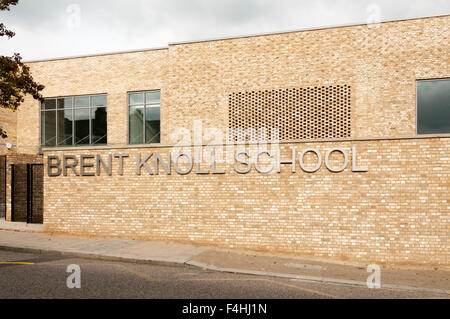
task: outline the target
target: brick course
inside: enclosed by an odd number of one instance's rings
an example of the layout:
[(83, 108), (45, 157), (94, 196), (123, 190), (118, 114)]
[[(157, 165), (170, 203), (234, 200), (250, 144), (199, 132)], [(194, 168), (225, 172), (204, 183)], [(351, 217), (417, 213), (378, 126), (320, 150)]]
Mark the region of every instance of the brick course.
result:
[[(18, 165), (25, 167), (26, 172), (26, 164), (43, 164), (43, 157), (40, 155), (34, 155), (30, 154), (18, 153), (17, 149), (13, 148), (13, 149), (7, 152), (6, 159), (6, 220), (11, 222), (12, 216), (12, 204), (11, 206), (12, 198), (12, 186), (12, 171), (11, 167), (13, 164)], [(16, 197), (20, 204), (21, 208), (19, 208), (22, 212), (26, 211), (26, 176), (25, 178), (25, 183), (21, 185), (21, 189), (19, 189), (19, 194), (16, 193)], [(35, 209), (37, 205), (37, 209), (38, 211), (43, 204), (41, 198), (40, 190), (36, 189), (37, 197), (35, 201)], [(43, 176), (39, 178), (35, 178), (38, 180), (37, 183), (40, 183)]]
[[(67, 233), (77, 235), (122, 237), (153, 240), (187, 242), (231, 248), (284, 252), (381, 263), (440, 264), (449, 265), (448, 227), (450, 206), (448, 202), (450, 162), (450, 138), (385, 140), (282, 144), (282, 159), (289, 159), (291, 148), (296, 147), (299, 152), (306, 147), (315, 147), (323, 153), (333, 147), (341, 147), (350, 152), (353, 145), (358, 148), (358, 166), (368, 166), (369, 173), (353, 173), (349, 167), (344, 173), (330, 173), (323, 165), (319, 172), (312, 174), (303, 173), (297, 163), (297, 173), (293, 174), (289, 166), (283, 166), (280, 174), (261, 175), (253, 169), (248, 175), (238, 175), (230, 165), (222, 164), (218, 167), (227, 169), (226, 175), (179, 175), (174, 172), (169, 177), (163, 172), (159, 175), (136, 174), (136, 153), (161, 153), (165, 158), (167, 151), (178, 152), (170, 148), (118, 149), (88, 152), (92, 154), (110, 154), (125, 153), (131, 156), (125, 160), (124, 176), (118, 176), (117, 162), (113, 167), (113, 176), (75, 177), (71, 171), (67, 177), (45, 177), (45, 230), (52, 233)], [(49, 152), (45, 155), (83, 155), (87, 151)], [(337, 156), (335, 166), (340, 166)]]
[[(0, 107), (0, 125), (3, 129), (3, 130), (7, 132), (8, 137), (5, 139), (0, 137), (0, 144), (6, 144), (11, 143), (9, 144), (15, 145), (17, 141), (16, 135), (17, 117), (17, 112), (10, 109)], [(0, 146), (0, 155), (5, 155), (7, 152), (7, 148), (4, 146)]]
[[(448, 226), (449, 216), (449, 137), (405, 139), (395, 137), (414, 136), (416, 125), (416, 80), (450, 77), (450, 16), (382, 23), (376, 29), (364, 25), (173, 45), (166, 49), (29, 63), (34, 77), (46, 85), (45, 97), (103, 93), (108, 93), (108, 138), (110, 149), (45, 150), (45, 155), (129, 153), (124, 176), (74, 177), (44, 177), (44, 219), (46, 231), (54, 233), (176, 241), (239, 248), (296, 253), (381, 263), (449, 264)], [(284, 143), (284, 157), (288, 157), (288, 148), (313, 146), (323, 151), (335, 145), (349, 149), (356, 145), (363, 165), (369, 167), (368, 173), (331, 173), (324, 168), (315, 174), (293, 173), (285, 167), (280, 174), (261, 175), (253, 171), (244, 176), (231, 171), (224, 175), (140, 176), (135, 175), (134, 160), (138, 152), (167, 152), (171, 148), (127, 148), (127, 91), (161, 89), (161, 143), (168, 145), (176, 143), (175, 129), (185, 128), (192, 134), (194, 120), (202, 120), (203, 128), (216, 128), (225, 133), (229, 123), (228, 112), (229, 95), (233, 93), (333, 85), (348, 85), (352, 87), (351, 140)], [(22, 151), (35, 154), (39, 148), (39, 103), (28, 98), (18, 112), (17, 142)], [(380, 138), (361, 141), (356, 138)]]
[[(108, 93), (108, 144), (120, 146), (127, 143), (127, 91), (161, 89), (161, 119), (162, 123), (161, 144), (172, 144), (178, 141), (171, 135), (176, 128), (192, 129), (193, 119), (202, 119), (204, 127), (215, 127), (225, 132), (228, 125), (228, 98), (230, 93), (265, 90), (334, 85), (351, 85), (355, 98), (352, 111), (352, 137), (386, 137), (414, 135), (416, 126), (415, 93), (417, 79), (444, 78), (450, 76), (450, 27), (450, 16), (382, 23), (378, 28), (370, 28), (365, 25), (286, 33), (271, 35), (173, 45), (166, 49), (29, 63), (34, 77), (46, 85), (45, 97), (103, 93)], [(29, 123), (18, 127), (18, 144), (25, 149), (35, 153), (39, 147), (39, 105), (29, 97), (18, 112), (18, 123)]]

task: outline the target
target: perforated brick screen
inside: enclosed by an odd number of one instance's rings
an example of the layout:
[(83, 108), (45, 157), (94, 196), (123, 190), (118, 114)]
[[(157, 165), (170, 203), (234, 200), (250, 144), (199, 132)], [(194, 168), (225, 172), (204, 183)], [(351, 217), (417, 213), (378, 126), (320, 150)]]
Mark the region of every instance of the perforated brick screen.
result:
[[(277, 134), (280, 141), (309, 139), (342, 138), (351, 136), (351, 85), (339, 85), (335, 86), (329, 86), (283, 89), (233, 93), (229, 95), (229, 126), (230, 132), (229, 139), (235, 141), (248, 141), (251, 129), (257, 132), (258, 137), (266, 135), (268, 140), (273, 140)], [(265, 130), (267, 134), (260, 134)]]

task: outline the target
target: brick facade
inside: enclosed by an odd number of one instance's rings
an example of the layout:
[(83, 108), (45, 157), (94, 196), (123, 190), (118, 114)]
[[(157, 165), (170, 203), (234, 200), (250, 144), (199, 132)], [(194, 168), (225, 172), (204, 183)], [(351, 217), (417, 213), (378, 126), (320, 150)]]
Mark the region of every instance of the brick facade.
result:
[[(118, 164), (114, 161), (112, 176), (74, 176), (70, 170), (67, 177), (45, 177), (45, 229), (49, 232), (91, 236), (120, 237), (192, 243), (234, 248), (293, 253), (381, 263), (448, 264), (450, 253), (448, 242), (449, 205), (450, 138), (383, 140), (281, 144), (282, 159), (289, 159), (293, 146), (299, 151), (308, 147), (315, 147), (324, 154), (328, 148), (341, 147), (350, 152), (354, 145), (358, 151), (358, 165), (369, 167), (369, 172), (355, 174), (349, 167), (343, 173), (331, 173), (323, 166), (318, 172), (311, 174), (304, 173), (297, 164), (297, 172), (293, 174), (290, 167), (283, 165), (280, 173), (264, 175), (252, 170), (248, 175), (238, 175), (231, 166), (224, 163), (217, 167), (228, 171), (223, 175), (198, 175), (193, 173), (182, 177), (174, 172), (169, 176), (162, 171), (159, 175), (136, 174), (136, 153), (160, 153), (165, 159), (168, 151), (178, 152), (171, 148), (119, 149), (91, 151), (49, 152), (45, 155), (126, 154), (123, 176), (118, 175)], [(337, 157), (335, 166), (341, 165), (342, 160)], [(209, 167), (203, 163), (202, 169)]]
[[(6, 221), (12, 221), (12, 200), (13, 202), (12, 193), (12, 165), (15, 165), (19, 172), (20, 176), (19, 184), (16, 184), (15, 203), (15, 212), (19, 214), (15, 216), (15, 221), (26, 221), (27, 190), (26, 179), (26, 164), (43, 164), (43, 156), (35, 154), (36, 155), (20, 153), (15, 149), (12, 149), (6, 153)], [(35, 173), (35, 178), (34, 191), (35, 195), (33, 208), (36, 210), (35, 214), (40, 219), (39, 215), (41, 215), (43, 211), (42, 207), (43, 205), (43, 194), (39, 187), (40, 184), (42, 189), (43, 179), (43, 172), (40, 175)], [(36, 173), (38, 169), (34, 171)]]
[[(202, 119), (204, 127), (213, 127), (225, 131), (228, 126), (228, 110), (229, 94), (240, 92), (333, 85), (351, 85), (355, 96), (352, 113), (352, 137), (381, 137), (408, 136), (416, 134), (416, 80), (450, 77), (450, 46), (448, 42), (450, 35), (450, 16), (439, 17), (384, 23), (375, 28), (364, 25), (222, 40), (170, 45), (168, 49), (38, 62), (29, 64), (35, 78), (46, 85), (45, 97), (103, 93), (108, 93), (108, 140), (110, 145), (120, 146), (127, 143), (127, 91), (161, 89), (162, 144), (172, 144), (177, 142), (176, 137), (170, 137), (176, 128), (192, 129), (193, 120)], [(30, 98), (22, 106), (18, 113), (18, 122), (30, 124), (18, 127), (18, 145), (32, 152), (39, 149), (39, 104)]]
[[(7, 132), (7, 139), (0, 138), (0, 144), (9, 144), (16, 145), (17, 141), (16, 135), (17, 121), (17, 112), (10, 109), (0, 107), (0, 126), (2, 127), (3, 131)], [(7, 151), (6, 147), (2, 145), (0, 148), (0, 155), (4, 155)]]
[[(449, 264), (448, 226), (450, 209), (448, 201), (450, 162), (449, 135), (424, 138), (416, 137), (416, 80), (450, 77), (450, 16), (382, 23), (376, 27), (364, 25), (189, 43), (172, 44), (166, 49), (36, 62), (29, 63), (34, 78), (46, 85), (45, 97), (108, 93), (108, 148), (44, 149), (44, 155), (128, 153), (131, 157), (125, 162), (124, 175), (84, 177), (74, 176), (44, 177), (44, 224), (46, 231), (53, 233), (162, 240), (271, 251), (278, 251), (380, 263)], [(193, 120), (201, 120), (203, 129), (215, 128), (223, 132), (228, 129), (230, 95), (240, 92), (309, 88), (327, 86), (351, 86), (351, 136), (346, 139), (330, 141), (293, 141), (282, 144), (282, 157), (288, 157), (288, 149), (314, 147), (322, 151), (335, 146), (350, 150), (352, 146), (357, 146), (362, 165), (370, 169), (365, 173), (332, 173), (323, 167), (315, 174), (306, 174), (298, 168), (295, 175), (286, 167), (278, 174), (262, 175), (253, 171), (243, 176), (231, 171), (221, 175), (136, 175), (134, 163), (138, 152), (169, 152), (171, 145), (179, 141), (179, 128), (185, 128), (191, 144), (194, 137)], [(127, 146), (128, 126), (127, 91), (161, 89), (161, 147), (131, 148)], [(22, 151), (35, 155), (39, 149), (39, 103), (28, 98), (18, 112), (17, 144)]]

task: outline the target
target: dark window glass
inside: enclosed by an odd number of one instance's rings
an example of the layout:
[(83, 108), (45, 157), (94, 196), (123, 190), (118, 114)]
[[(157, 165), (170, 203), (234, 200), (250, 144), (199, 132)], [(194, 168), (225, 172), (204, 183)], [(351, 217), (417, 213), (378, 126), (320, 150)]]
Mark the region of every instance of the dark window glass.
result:
[(144, 106), (131, 106), (129, 110), (129, 144), (144, 144), (144, 125), (143, 127), (144, 119)]
[(69, 110), (58, 110), (57, 113), (57, 145), (65, 146), (73, 144), (72, 135), (73, 114), (71, 109), (67, 109)]
[[(67, 146), (78, 145), (101, 144), (107, 144), (107, 95), (93, 95), (91, 96), (83, 96), (52, 99), (46, 99), (41, 105), (41, 140), (42, 146)], [(54, 111), (49, 110), (57, 109)]]
[(52, 111), (46, 111), (42, 112), (41, 117), (41, 133), (42, 131), (41, 140), (42, 146), (56, 146), (56, 110)]
[(52, 110), (56, 109), (56, 99), (46, 99), (45, 101), (41, 103), (41, 108), (44, 110)]
[(146, 104), (159, 104), (160, 102), (160, 91), (151, 91), (146, 93)]
[(147, 144), (160, 143), (160, 91), (148, 91), (146, 92), (129, 93), (128, 97), (129, 105), (129, 144)]
[(146, 143), (149, 144), (156, 143), (160, 143), (160, 107), (151, 107), (147, 106), (146, 109), (146, 129), (145, 127), (146, 135)]
[(89, 128), (90, 122), (89, 124), (90, 109), (88, 108), (79, 108), (81, 109), (76, 109), (74, 110), (75, 114), (74, 123), (75, 121), (75, 145), (81, 145), (90, 144), (89, 133)]
[(99, 95), (97, 96), (92, 96), (92, 107), (106, 107), (107, 105), (107, 99), (106, 95)]
[(88, 96), (84, 97), (75, 97), (74, 101), (75, 105), (75, 108), (84, 107), (89, 107), (89, 100), (90, 100)]
[(422, 81), (417, 82), (417, 130), (418, 134), (429, 134), (450, 133), (450, 79), (446, 79), (442, 80)]
[[(106, 107), (101, 107), (97, 108), (92, 108), (91, 112), (92, 112), (91, 116), (92, 138), (92, 144), (107, 144), (107, 111)], [(106, 105), (106, 101), (104, 104)]]
[(132, 93), (130, 94), (129, 95), (129, 104), (132, 105), (139, 105), (144, 104), (144, 93)]
[(58, 109), (69, 109), (73, 107), (72, 102), (73, 104), (73, 99), (71, 98), (62, 98), (57, 100), (57, 105)]
[(57, 121), (57, 133), (58, 137), (57, 144), (61, 146), (71, 146), (73, 143), (72, 135), (73, 121), (73, 112), (71, 108), (66, 110), (58, 110), (57, 113), (58, 118)]
[[(41, 111), (40, 118), (40, 144), (41, 146), (45, 146), (45, 116), (44, 112)], [(41, 109), (42, 107), (42, 102), (41, 104)]]

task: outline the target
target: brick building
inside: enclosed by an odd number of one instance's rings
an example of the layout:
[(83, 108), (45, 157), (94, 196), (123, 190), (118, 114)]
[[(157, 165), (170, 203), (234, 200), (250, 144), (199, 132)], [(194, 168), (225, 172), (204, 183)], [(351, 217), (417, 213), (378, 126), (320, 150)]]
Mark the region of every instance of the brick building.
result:
[[(39, 166), (27, 170), (37, 181), (30, 186), (43, 185), (42, 196), (36, 191), (34, 208), (26, 204), (25, 210), (42, 210), (45, 232), (88, 236), (115, 237), (181, 242), (232, 248), (282, 252), (379, 263), (449, 265), (450, 92), (450, 15), (382, 23), (377, 25), (358, 25), (172, 44), (165, 48), (29, 62), (34, 78), (45, 85), (45, 103), (39, 103), (29, 97), (16, 113), (0, 109), (1, 124), (15, 134), (11, 137), (12, 149), (0, 148), (7, 161), (4, 198), (6, 220), (12, 220), (20, 204), (11, 205), (13, 179), (12, 164), (44, 164), (43, 183), (39, 182)], [(39, 205), (39, 196), (43, 197), (42, 209)]]

